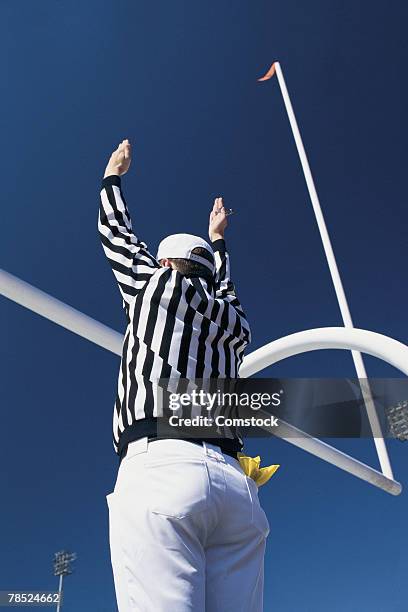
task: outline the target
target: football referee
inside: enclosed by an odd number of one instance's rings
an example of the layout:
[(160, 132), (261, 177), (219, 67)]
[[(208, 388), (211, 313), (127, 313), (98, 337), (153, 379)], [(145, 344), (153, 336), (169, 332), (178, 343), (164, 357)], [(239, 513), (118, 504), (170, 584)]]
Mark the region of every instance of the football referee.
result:
[(120, 462), (114, 490), (106, 496), (109, 510), (109, 535), (112, 566), (119, 612), (262, 612), (263, 606), (264, 555), (269, 526), (267, 518), (259, 503), (257, 485), (244, 471), (236, 455), (243, 447), (241, 438), (185, 439), (159, 438), (156, 420), (160, 414), (157, 391), (157, 379), (237, 378), (244, 351), (251, 338), (250, 328), (230, 277), (229, 259), (224, 239), (227, 217), (221, 198), (216, 198), (209, 219), (210, 244), (201, 238), (190, 234), (178, 234), (167, 237), (160, 244), (155, 258), (134, 232), (120, 181), (131, 164), (131, 144), (124, 139), (110, 157), (101, 186), (98, 228), (102, 245), (119, 287), (127, 323), (119, 372), (117, 393), (113, 414), (113, 445)]

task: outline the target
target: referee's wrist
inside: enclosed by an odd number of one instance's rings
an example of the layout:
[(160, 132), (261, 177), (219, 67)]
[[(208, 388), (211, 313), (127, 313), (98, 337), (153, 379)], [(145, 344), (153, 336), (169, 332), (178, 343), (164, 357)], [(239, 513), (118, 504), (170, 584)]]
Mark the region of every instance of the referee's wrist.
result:
[(211, 239), (211, 245), (214, 251), (218, 251), (225, 252), (226, 248), (225, 241), (226, 240), (223, 237), (219, 238)]
[(121, 178), (119, 175), (115, 174), (106, 174), (102, 180), (101, 187), (102, 189), (108, 186), (115, 185), (119, 187), (121, 186)]

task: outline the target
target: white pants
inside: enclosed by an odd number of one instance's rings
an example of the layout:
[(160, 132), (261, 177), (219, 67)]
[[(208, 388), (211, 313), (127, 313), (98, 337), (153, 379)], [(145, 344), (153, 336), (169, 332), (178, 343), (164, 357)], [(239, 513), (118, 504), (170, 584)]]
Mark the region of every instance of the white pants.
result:
[(119, 612), (263, 612), (264, 555), (269, 523), (259, 501), (257, 484), (243, 472), (238, 460), (222, 453), (218, 446), (205, 443), (201, 446), (187, 441), (172, 439), (150, 441), (144, 437), (129, 444), (127, 454), (120, 465), (114, 491), (106, 496), (109, 509), (109, 534), (112, 566)]

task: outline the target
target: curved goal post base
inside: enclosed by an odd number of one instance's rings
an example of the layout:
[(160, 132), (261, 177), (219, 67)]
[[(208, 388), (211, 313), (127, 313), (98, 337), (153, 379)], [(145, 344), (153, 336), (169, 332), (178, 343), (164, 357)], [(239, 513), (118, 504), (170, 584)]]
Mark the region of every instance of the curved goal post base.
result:
[[(286, 358), (307, 352), (325, 349), (340, 349), (360, 351), (383, 360), (408, 376), (408, 347), (400, 342), (378, 333), (366, 330), (354, 328), (330, 327), (306, 330), (292, 334), (269, 343), (244, 357), (240, 370), (240, 376), (248, 377)], [(402, 488), (400, 483), (369, 466), (318, 439), (279, 419), (279, 428), (264, 428), (272, 434), (283, 439), (292, 444), (394, 495), (401, 494)]]
[[(239, 376), (248, 377), (281, 360), (309, 351), (325, 349), (336, 349), (355, 350), (372, 355), (388, 363), (408, 375), (408, 347), (393, 339), (375, 332), (353, 328), (332, 327), (313, 329), (299, 332), (271, 342), (244, 357)], [(119, 333), (37, 288), (5, 271), (0, 269), (0, 294), (92, 342), (120, 356), (124, 337)], [(398, 495), (403, 490), (400, 483), (369, 466), (314, 437), (280, 420), (279, 433), (275, 427), (272, 433), (286, 441), (394, 495)]]

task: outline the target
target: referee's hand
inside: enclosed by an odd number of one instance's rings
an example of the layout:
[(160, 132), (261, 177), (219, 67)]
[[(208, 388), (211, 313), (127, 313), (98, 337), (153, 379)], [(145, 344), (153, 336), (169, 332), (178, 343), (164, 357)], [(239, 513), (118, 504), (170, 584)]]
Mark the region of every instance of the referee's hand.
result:
[(112, 175), (116, 175), (121, 176), (125, 174), (128, 170), (130, 166), (131, 160), (131, 146), (129, 140), (125, 138), (119, 145), (116, 150), (112, 153), (108, 163), (106, 167), (104, 177)]
[(210, 214), (209, 225), (209, 236), (211, 241), (214, 241), (220, 238), (224, 238), (224, 233), (227, 226), (227, 216), (226, 211), (224, 207), (222, 197), (218, 197), (220, 198), (215, 198), (213, 208)]

